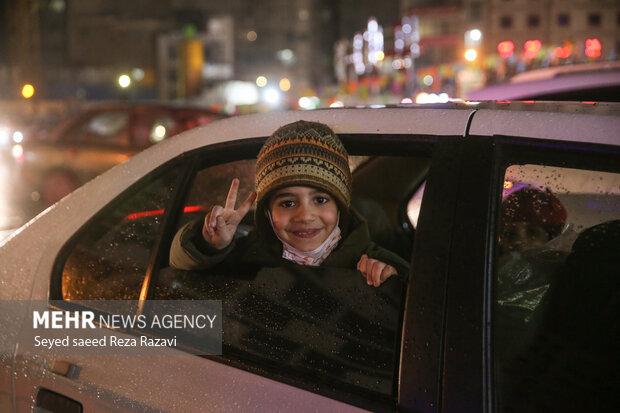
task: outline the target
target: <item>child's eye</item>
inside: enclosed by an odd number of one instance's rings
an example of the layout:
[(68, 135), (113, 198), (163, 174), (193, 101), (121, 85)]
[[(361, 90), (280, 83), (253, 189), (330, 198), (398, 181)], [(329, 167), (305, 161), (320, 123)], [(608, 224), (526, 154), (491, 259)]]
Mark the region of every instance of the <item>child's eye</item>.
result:
[(316, 197), (315, 200), (318, 204), (324, 204), (328, 202), (329, 202), (330, 199), (328, 197), (320, 196), (318, 197)]
[(295, 205), (294, 201), (290, 200), (284, 200), (286, 201), (281, 201), (280, 204), (281, 207), (288, 208), (293, 207)]

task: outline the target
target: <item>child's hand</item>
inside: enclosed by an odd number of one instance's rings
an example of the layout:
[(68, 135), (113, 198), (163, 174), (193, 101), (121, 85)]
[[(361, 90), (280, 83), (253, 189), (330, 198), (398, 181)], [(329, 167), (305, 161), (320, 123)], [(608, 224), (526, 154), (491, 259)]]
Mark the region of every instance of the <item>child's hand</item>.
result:
[(216, 249), (222, 249), (227, 247), (231, 242), (237, 229), (238, 225), (249, 210), (257, 195), (255, 191), (251, 192), (247, 199), (235, 210), (236, 199), (239, 186), (239, 179), (235, 178), (232, 182), (226, 201), (225, 207), (218, 205), (214, 206), (209, 214), (205, 218), (202, 230), (203, 238)]
[(370, 258), (364, 253), (358, 262), (357, 268), (367, 280), (367, 284), (377, 287), (391, 276), (398, 274), (395, 268), (381, 261)]

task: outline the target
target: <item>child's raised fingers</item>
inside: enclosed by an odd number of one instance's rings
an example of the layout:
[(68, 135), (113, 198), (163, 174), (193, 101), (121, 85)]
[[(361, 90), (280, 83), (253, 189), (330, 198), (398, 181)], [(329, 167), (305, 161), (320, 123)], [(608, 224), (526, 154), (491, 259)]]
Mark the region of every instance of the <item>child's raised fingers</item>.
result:
[(230, 189), (226, 199), (225, 208), (230, 209), (234, 209), (236, 202), (237, 195), (239, 186), (239, 179), (235, 178), (234, 178), (231, 183)]
[(209, 215), (208, 228), (213, 229), (215, 229), (217, 224), (217, 217), (221, 215), (223, 209), (221, 206), (217, 205), (212, 208), (212, 209), (211, 213)]
[(247, 214), (253, 203), (257, 197), (257, 193), (253, 190), (248, 196), (246, 199), (240, 206), (236, 212), (237, 217), (239, 221)]

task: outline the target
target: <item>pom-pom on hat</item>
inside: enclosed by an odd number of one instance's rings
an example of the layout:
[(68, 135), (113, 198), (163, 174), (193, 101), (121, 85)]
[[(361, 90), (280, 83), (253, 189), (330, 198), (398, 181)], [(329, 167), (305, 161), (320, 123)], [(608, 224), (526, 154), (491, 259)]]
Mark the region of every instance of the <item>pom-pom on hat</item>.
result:
[(284, 126), (277, 130), (266, 140), (257, 157), (255, 180), (255, 184), (257, 195), (257, 203), (262, 204), (270, 193), (277, 189), (288, 186), (310, 186), (322, 189), (332, 195), (343, 208), (348, 209), (351, 201), (351, 175), (348, 162), (348, 155), (341, 141), (328, 126), (320, 123), (304, 121), (298, 121)]

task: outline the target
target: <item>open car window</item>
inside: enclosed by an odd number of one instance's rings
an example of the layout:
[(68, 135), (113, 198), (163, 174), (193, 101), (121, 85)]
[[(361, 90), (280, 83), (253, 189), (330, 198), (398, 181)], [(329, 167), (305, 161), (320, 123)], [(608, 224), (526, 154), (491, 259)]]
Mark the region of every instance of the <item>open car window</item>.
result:
[[(65, 249), (66, 259), (60, 263), (61, 273), (52, 289), (64, 300), (137, 300), (149, 285), (147, 298), (155, 300), (221, 300), (223, 313), (223, 354), (215, 358), (229, 364), (326, 395), (336, 392), (373, 404), (393, 406), (396, 398), (400, 341), (407, 275), (389, 278), (380, 288), (370, 287), (355, 266), (334, 268), (306, 267), (293, 264), (281, 267), (237, 268), (232, 272), (225, 266), (206, 271), (182, 271), (168, 266), (166, 251), (157, 251), (158, 244), (169, 249), (170, 241), (164, 234), (167, 227), (171, 236), (187, 223), (196, 220), (201, 221), (214, 205), (224, 203), (232, 178), (239, 178), (241, 183), (237, 200), (244, 199), (254, 188), (255, 158), (237, 159), (229, 155), (224, 161), (213, 156), (196, 160), (206, 166), (183, 179), (188, 170), (177, 166), (162, 169), (158, 175), (138, 185), (105, 209), (82, 229)], [(350, 156), (353, 181), (352, 206), (365, 218), (372, 241), (409, 262), (415, 234), (407, 223), (406, 207), (411, 195), (426, 177), (430, 163), (429, 156), (361, 155)], [(241, 239), (254, 229), (254, 211), (250, 211), (239, 226), (236, 236)]]

